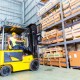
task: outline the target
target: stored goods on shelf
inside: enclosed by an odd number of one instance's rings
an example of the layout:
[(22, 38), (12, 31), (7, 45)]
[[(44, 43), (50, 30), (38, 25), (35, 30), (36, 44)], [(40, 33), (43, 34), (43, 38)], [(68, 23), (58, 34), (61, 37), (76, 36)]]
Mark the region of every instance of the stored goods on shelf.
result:
[[(80, 0), (70, 0), (70, 6), (72, 6), (80, 2)], [(79, 5), (80, 5), (80, 4), (79, 3)]]
[(61, 47), (57, 46), (59, 47), (55, 47), (47, 49), (46, 49), (43, 55), (44, 58), (58, 58), (56, 57), (60, 58), (58, 57), (64, 57), (64, 49), (65, 48)]
[(40, 19), (40, 23), (42, 24), (42, 29), (46, 28), (47, 27), (48, 27), (54, 23), (55, 23), (61, 20), (60, 14), (60, 10), (58, 9), (55, 11), (54, 11), (48, 15), (46, 16), (48, 17), (46, 17), (41, 20)]
[(64, 17), (67, 17), (71, 15), (71, 10), (72, 9), (68, 8), (64, 10)]
[(40, 64), (45, 65), (55, 66), (62, 67), (66, 67), (67, 66), (66, 63), (66, 58), (49, 58), (51, 59), (45, 58), (40, 58), (39, 61), (40, 59)]
[(66, 58), (59, 58), (59, 67), (66, 67), (67, 66), (66, 63)]
[(80, 67), (80, 51), (73, 51), (69, 52), (70, 65), (72, 67)]
[(78, 23), (72, 26), (72, 30), (73, 38), (75, 39), (79, 37), (80, 37), (80, 23)]
[(64, 10), (70, 7), (70, 0), (62, 0), (63, 10)]
[(42, 41), (46, 42), (45, 41), (47, 40), (49, 44), (57, 42), (57, 32), (58, 30), (57, 29), (53, 29), (53, 30), (46, 32), (45, 31), (45, 36), (46, 37), (42, 38)]
[(51, 0), (47, 2), (44, 7), (41, 8), (38, 13), (38, 16), (40, 16), (46, 12), (47, 11), (54, 6), (54, 4), (58, 3), (58, 0)]
[(57, 40), (58, 42), (62, 42), (63, 40), (63, 31), (61, 30), (62, 31), (58, 31), (57, 34)]
[[(71, 11), (72, 11), (72, 14), (76, 13), (75, 13), (80, 11), (80, 0), (76, 0), (76, 1), (75, 0), (73, 5), (71, 5)], [(76, 2), (76, 3), (75, 3)], [(72, 3), (71, 4), (72, 4)]]
[[(45, 13), (44, 16), (42, 12), (41, 16), (42, 15), (41, 17), (44, 18), (42, 19), (43, 21), (42, 22), (44, 23), (40, 23), (44, 26), (42, 26), (42, 28), (46, 33), (46, 39), (48, 39), (43, 42), (47, 42), (46, 41), (48, 42), (48, 47), (52, 47), (53, 48), (49, 48), (48, 51), (49, 52), (43, 52), (45, 53), (43, 57), (44, 61), (44, 64), (60, 66), (67, 66), (68, 68), (68, 63), (67, 65), (66, 62), (67, 59), (67, 64), (68, 62), (67, 58), (66, 60), (65, 57), (64, 59), (62, 58), (66, 55), (63, 53), (67, 53), (65, 54), (68, 55), (68, 51), (70, 55), (71, 54), (72, 54), (72, 57), (77, 57), (76, 54), (80, 53), (80, 52), (77, 52), (80, 51), (80, 47), (79, 43), (76, 45), (77, 42), (79, 42), (80, 36), (80, 12), (79, 14), (80, 10), (80, 0), (60, 0), (61, 3), (62, 1), (62, 4), (61, 6), (59, 2), (58, 9), (56, 6), (58, 5), (56, 5), (49, 10), (49, 7), (44, 13)], [(60, 46), (60, 48), (59, 50), (58, 47), (53, 47), (51, 46), (55, 46), (58, 45)], [(72, 60), (71, 67), (72, 65), (75, 66), (73, 63), (74, 62)], [(64, 44), (66, 44), (64, 48), (61, 48)], [(70, 56), (65, 56), (68, 57), (70, 57), (70, 61), (71, 61), (71, 56), (69, 55)], [(75, 65), (80, 66), (80, 64), (75, 63), (77, 64)], [(79, 40), (74, 40), (74, 39), (78, 39)], [(54, 29), (52, 28), (56, 28), (56, 30)], [(76, 62), (75, 59), (73, 60)], [(48, 49), (44, 50), (47, 51), (47, 50)], [(61, 9), (62, 6), (62, 11)], [(44, 20), (45, 19), (46, 17), (46, 20)], [(42, 24), (46, 24), (44, 25)], [(64, 30), (64, 34), (63, 32)], [(63, 38), (64, 36), (64, 40)], [(66, 41), (65, 39), (66, 37)], [(66, 48), (67, 46), (67, 50)], [(75, 51), (76, 49), (77, 51)], [(60, 43), (61, 42), (63, 43)], [(52, 44), (53, 43), (55, 44)], [(75, 44), (72, 44), (73, 43)]]
[(70, 27), (65, 29), (65, 33), (66, 39), (68, 39), (72, 38), (72, 28)]

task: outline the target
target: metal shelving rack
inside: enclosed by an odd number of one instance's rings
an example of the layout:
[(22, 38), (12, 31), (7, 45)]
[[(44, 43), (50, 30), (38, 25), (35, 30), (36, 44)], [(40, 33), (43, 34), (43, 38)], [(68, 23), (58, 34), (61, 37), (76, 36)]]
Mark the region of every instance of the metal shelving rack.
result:
[[(80, 11), (67, 17), (65, 19), (63, 15), (63, 11), (62, 12), (63, 8), (62, 8), (62, 0), (59, 0), (59, 2), (57, 2), (55, 5), (52, 6), (52, 8), (55, 6), (56, 4), (60, 3), (60, 13), (61, 13), (61, 20), (51, 25), (51, 26), (49, 26), (41, 31), (45, 31), (59, 24), (62, 24), (62, 30), (63, 30), (63, 38), (64, 38), (64, 42), (56, 43), (55, 44), (49, 44), (49, 45), (47, 44), (47, 45), (45, 45), (42, 43), (44, 46), (41, 47), (39, 48), (47, 48), (47, 47), (52, 47), (52, 46), (59, 46), (59, 45), (64, 45), (65, 48), (65, 53), (66, 53), (66, 64), (67, 64), (67, 68), (69, 68), (69, 63), (68, 60), (70, 60), (68, 59), (68, 50), (67, 50), (67, 44), (71, 44), (71, 43), (77, 43), (77, 42), (80, 42), (80, 39), (76, 39), (76, 40), (70, 40), (70, 41), (66, 41), (66, 37), (65, 37), (65, 26), (64, 26), (65, 24), (64, 23), (66, 21), (74, 17), (76, 17), (77, 15), (80, 15)], [(45, 11), (45, 13), (49, 10), (52, 9), (51, 8), (46, 11)], [(41, 16), (42, 16), (43, 14)], [(41, 44), (41, 43), (40, 44)]]

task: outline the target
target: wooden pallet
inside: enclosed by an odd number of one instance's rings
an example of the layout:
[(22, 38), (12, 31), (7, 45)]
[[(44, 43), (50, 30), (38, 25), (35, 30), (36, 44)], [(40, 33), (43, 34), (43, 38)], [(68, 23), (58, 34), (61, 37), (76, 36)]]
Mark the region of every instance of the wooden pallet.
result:
[(66, 58), (59, 58), (59, 67), (67, 67), (66, 62)]
[(44, 59), (40, 58), (40, 64), (43, 65), (55, 66), (62, 67), (66, 67), (67, 66), (66, 63), (66, 58), (48, 58), (50, 59), (46, 58), (42, 58)]

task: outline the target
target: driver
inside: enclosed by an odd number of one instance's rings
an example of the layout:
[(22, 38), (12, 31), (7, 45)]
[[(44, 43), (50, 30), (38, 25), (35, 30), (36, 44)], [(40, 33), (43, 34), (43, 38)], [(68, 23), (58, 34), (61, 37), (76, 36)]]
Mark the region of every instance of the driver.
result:
[(25, 53), (26, 47), (23, 45), (16, 44), (19, 43), (24, 42), (24, 40), (19, 40), (17, 39), (17, 35), (14, 31), (12, 34), (12, 38), (11, 36), (8, 40), (8, 45), (12, 47), (12, 49), (18, 49), (16, 50), (20, 49), (24, 51)]

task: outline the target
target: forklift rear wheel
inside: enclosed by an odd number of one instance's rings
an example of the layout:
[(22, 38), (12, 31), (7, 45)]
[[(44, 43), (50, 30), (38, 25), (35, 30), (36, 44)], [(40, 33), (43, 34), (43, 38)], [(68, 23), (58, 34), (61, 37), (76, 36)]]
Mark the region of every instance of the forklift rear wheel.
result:
[(38, 60), (34, 60), (31, 62), (30, 69), (32, 71), (37, 71), (39, 68), (39, 61)]
[(3, 66), (0, 71), (1, 76), (7, 76), (11, 74), (11, 67), (7, 66)]

